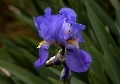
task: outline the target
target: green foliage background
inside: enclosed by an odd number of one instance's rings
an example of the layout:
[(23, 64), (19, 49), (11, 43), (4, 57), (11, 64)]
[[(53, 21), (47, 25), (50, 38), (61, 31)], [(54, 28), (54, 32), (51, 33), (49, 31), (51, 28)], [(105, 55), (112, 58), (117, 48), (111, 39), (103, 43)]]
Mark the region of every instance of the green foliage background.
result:
[[(8, 0), (1, 0), (0, 3), (0, 12), (1, 10), (0, 17), (0, 31), (0, 84), (59, 84), (59, 77), (63, 67), (62, 66), (56, 66), (48, 68), (44, 66), (41, 68), (37, 70), (34, 69), (33, 65), (35, 61), (38, 57), (38, 49), (36, 48), (38, 44), (42, 39), (40, 38), (39, 37), (36, 29), (34, 25), (32, 17), (35, 16), (41, 15), (44, 13), (44, 9), (47, 7), (51, 7), (53, 13), (58, 13), (59, 10), (63, 7), (69, 7), (73, 9), (74, 9), (77, 14), (77, 23), (81, 23), (86, 25), (86, 30), (83, 31), (83, 36), (85, 40), (85, 43), (81, 43), (80, 45), (81, 49), (83, 49), (87, 51), (91, 54), (93, 61), (90, 68), (87, 72), (83, 73), (73, 73), (71, 84), (120, 84), (120, 1), (118, 0)], [(50, 57), (57, 53), (59, 48), (55, 46), (51, 46), (49, 52), (50, 50)], [(11, 32), (11, 27), (15, 27), (15, 30)], [(5, 24), (9, 22), (13, 25), (12, 26)], [(19, 28), (21, 28), (20, 32), (19, 33)], [(7, 33), (4, 33), (6, 29)]]

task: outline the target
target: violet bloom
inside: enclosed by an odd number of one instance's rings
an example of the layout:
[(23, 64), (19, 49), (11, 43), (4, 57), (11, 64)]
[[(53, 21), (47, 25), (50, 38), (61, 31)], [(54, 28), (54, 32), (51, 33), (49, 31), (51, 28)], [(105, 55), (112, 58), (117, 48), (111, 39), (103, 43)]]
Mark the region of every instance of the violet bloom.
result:
[(51, 14), (51, 10), (50, 8), (46, 8), (45, 10), (45, 14), (41, 16), (34, 18), (34, 22), (40, 36), (40, 37), (44, 39), (45, 40), (41, 42), (38, 47), (39, 49), (39, 59), (34, 63), (34, 67), (37, 68), (41, 67), (46, 61), (48, 57), (48, 49), (51, 44), (53, 44), (64, 47), (65, 53), (65, 57), (64, 61), (69, 70), (76, 72), (83, 72), (87, 71), (92, 61), (90, 54), (85, 51), (80, 49), (79, 46), (79, 42), (84, 42), (84, 40), (81, 34), (81, 31), (85, 29), (85, 26), (81, 24), (76, 23), (76, 14), (73, 9), (67, 8), (62, 8), (59, 12), (59, 14)]

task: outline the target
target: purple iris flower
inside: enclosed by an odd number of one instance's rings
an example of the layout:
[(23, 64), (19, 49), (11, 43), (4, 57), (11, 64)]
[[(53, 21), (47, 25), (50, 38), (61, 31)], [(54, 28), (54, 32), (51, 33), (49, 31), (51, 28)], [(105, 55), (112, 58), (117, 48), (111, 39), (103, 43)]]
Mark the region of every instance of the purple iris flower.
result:
[(45, 14), (35, 18), (36, 17), (33, 17), (35, 25), (38, 31), (40, 37), (44, 39), (45, 40), (41, 42), (38, 47), (39, 49), (39, 59), (34, 63), (34, 67), (37, 68), (41, 67), (46, 61), (48, 57), (48, 49), (51, 44), (54, 44), (60, 46), (64, 46), (65, 50), (65, 63), (67, 68), (64, 70), (68, 70), (68, 69), (75, 72), (83, 72), (87, 71), (90, 66), (91, 62), (92, 62), (92, 58), (91, 58), (90, 54), (85, 51), (80, 49), (79, 46), (79, 42), (84, 42), (84, 40), (81, 34), (81, 31), (85, 29), (85, 26), (81, 24), (76, 23), (76, 18), (77, 16), (73, 9), (67, 8), (62, 8), (59, 12), (59, 14), (51, 14), (51, 9), (49, 7), (45, 9)]

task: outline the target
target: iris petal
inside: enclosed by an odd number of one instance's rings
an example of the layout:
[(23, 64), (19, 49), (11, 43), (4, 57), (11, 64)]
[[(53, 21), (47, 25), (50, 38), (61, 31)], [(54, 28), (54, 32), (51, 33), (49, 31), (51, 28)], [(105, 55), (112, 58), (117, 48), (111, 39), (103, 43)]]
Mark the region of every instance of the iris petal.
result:
[[(60, 80), (61, 84), (63, 81), (64, 83), (65, 84), (70, 84), (71, 76), (72, 75), (71, 70), (67, 67), (65, 63), (64, 62), (64, 67), (61, 73)], [(66, 82), (67, 82), (68, 83), (66, 83)]]
[(33, 17), (35, 26), (36, 26), (36, 30), (37, 29), (40, 36), (41, 38), (40, 30), (41, 32), (40, 25), (43, 18), (42, 16), (38, 16), (37, 18)]
[(66, 22), (66, 18), (63, 24), (62, 31), (62, 36), (64, 40), (75, 39), (76, 39), (77, 42), (84, 42), (84, 39), (81, 34), (81, 31), (85, 29), (85, 25), (80, 24), (76, 23), (72, 23), (72, 24)]
[(85, 42), (83, 37), (81, 36), (83, 35), (78, 35), (80, 36), (76, 39), (77, 41), (78, 42)]
[(72, 25), (73, 29), (80, 31), (85, 29), (85, 25), (76, 23), (73, 23)]
[(34, 22), (38, 30), (38, 32), (40, 36), (41, 37), (45, 40), (50, 42), (55, 41), (59, 42), (60, 43), (59, 41), (63, 40), (62, 39), (62, 38), (58, 36), (62, 34), (59, 32), (61, 32), (64, 19), (62, 16), (57, 15), (53, 15), (49, 14), (49, 10), (48, 13), (46, 10), (47, 14), (45, 14), (45, 15), (40, 17), (40, 16), (36, 18), (34, 18)]
[(48, 57), (48, 49), (50, 45), (51, 44), (49, 44), (45, 43), (47, 44), (42, 44), (40, 48), (39, 49), (39, 59), (34, 63), (34, 67), (37, 68), (38, 68), (43, 65), (46, 61)]
[(48, 17), (51, 17), (51, 9), (48, 7), (47, 7), (44, 12), (46, 13), (42, 16), (42, 15), (35, 18), (36, 17), (33, 17), (34, 21), (34, 23), (37, 29), (40, 36), (41, 37), (44, 35), (42, 34), (41, 34), (43, 30), (40, 30), (44, 28), (41, 28), (41, 24), (45, 19), (46, 21), (46, 17), (48, 20)]
[(49, 7), (47, 7), (44, 12), (46, 13), (44, 14), (51, 14), (51, 8)]
[(63, 8), (58, 12), (61, 14), (64, 16), (65, 16), (66, 20), (66, 22), (71, 23), (75, 23), (76, 22), (76, 18), (77, 16), (74, 10), (69, 8)]
[[(54, 34), (55, 28), (56, 27), (52, 26), (52, 20), (53, 22), (52, 18), (46, 18), (46, 20), (45, 18), (43, 22), (42, 22), (40, 26), (41, 30), (41, 35), (44, 40), (49, 41), (53, 41), (54, 39)], [(49, 21), (50, 19), (51, 23)]]
[(55, 30), (56, 28), (55, 35), (55, 40), (57, 44), (64, 43), (65, 43), (65, 40), (63, 38), (62, 28), (64, 20), (64, 17), (62, 16), (57, 16), (57, 18), (55, 20), (55, 26), (56, 24)]
[(92, 59), (90, 55), (90, 54), (85, 51), (81, 50), (77, 48), (72, 44), (68, 44), (66, 47), (66, 56), (65, 61), (66, 59), (66, 64), (68, 67), (70, 69), (75, 72), (83, 72), (87, 71), (92, 61)]
[(87, 71), (90, 66), (91, 62), (92, 62), (92, 58), (91, 58), (90, 54), (83, 50), (81, 50), (82, 61), (83, 59), (84, 61), (84, 70)]
[(38, 31), (40, 37), (41, 37), (45, 40), (51, 42), (49, 41), (54, 41), (55, 25), (56, 27), (55, 23), (55, 19), (57, 19), (57, 16), (56, 15), (52, 15), (51, 13), (51, 9), (48, 7), (47, 7), (44, 12), (45, 12), (45, 14), (41, 16), (35, 17), (37, 18), (33, 17), (34, 21), (34, 23)]
[(72, 37), (78, 41), (76, 42), (84, 42), (84, 38), (82, 36), (81, 31), (85, 29), (85, 25), (80, 24), (76, 23), (73, 23), (72, 26), (72, 30), (71, 28), (72, 33)]

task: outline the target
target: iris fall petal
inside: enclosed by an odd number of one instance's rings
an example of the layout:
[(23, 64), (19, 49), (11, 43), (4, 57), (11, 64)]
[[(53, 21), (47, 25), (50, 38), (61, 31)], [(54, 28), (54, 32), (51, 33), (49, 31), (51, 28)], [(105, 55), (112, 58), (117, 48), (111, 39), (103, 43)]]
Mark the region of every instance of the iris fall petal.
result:
[(39, 59), (34, 63), (34, 67), (37, 68), (38, 68), (43, 65), (46, 61), (48, 57), (48, 49), (50, 45), (51, 44), (47, 44), (45, 43), (44, 45), (43, 43), (39, 49)]
[(66, 60), (66, 66), (67, 64), (68, 68), (75, 72), (83, 72), (87, 71), (92, 61), (92, 59), (90, 55), (91, 54), (89, 54), (85, 51), (81, 50), (77, 48), (75, 48), (77, 47), (72, 44), (68, 44), (66, 47), (66, 57), (65, 62)]

